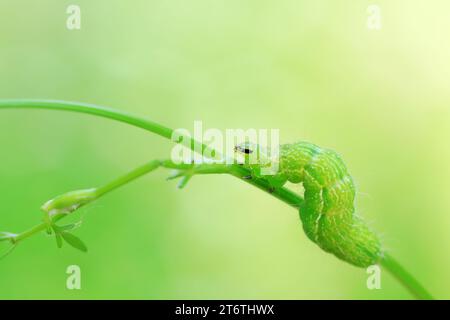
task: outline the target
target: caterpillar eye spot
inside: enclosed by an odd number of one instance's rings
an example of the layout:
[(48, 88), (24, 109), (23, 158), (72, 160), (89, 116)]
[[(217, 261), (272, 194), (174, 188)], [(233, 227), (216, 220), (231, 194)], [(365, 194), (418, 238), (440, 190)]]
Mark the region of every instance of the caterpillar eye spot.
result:
[(234, 149), (236, 153), (238, 151), (243, 153), (245, 154), (249, 154), (253, 153), (253, 150), (247, 147), (235, 146), (235, 148)]

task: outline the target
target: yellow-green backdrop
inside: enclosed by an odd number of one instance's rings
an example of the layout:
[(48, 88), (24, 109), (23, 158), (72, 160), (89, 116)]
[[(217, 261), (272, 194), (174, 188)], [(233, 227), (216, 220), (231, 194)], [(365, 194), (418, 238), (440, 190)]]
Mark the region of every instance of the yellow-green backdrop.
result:
[[(386, 247), (438, 298), (450, 298), (450, 232), (450, 89), (449, 2), (443, 0), (415, 1), (229, 0), (158, 0), (110, 1), (0, 0), (0, 98), (41, 98), (73, 100), (111, 106), (148, 117), (170, 126), (192, 128), (193, 120), (202, 120), (207, 128), (280, 128), (282, 142), (306, 140), (338, 151), (344, 158), (358, 186), (357, 208), (381, 234)], [(411, 298), (409, 294), (388, 274), (382, 274), (382, 290), (366, 289), (366, 272), (342, 262), (318, 249), (303, 233), (297, 212), (283, 203), (229, 176), (195, 177), (184, 191), (177, 190), (174, 183), (164, 181), (168, 172), (158, 171), (117, 191), (80, 211), (84, 224), (76, 233), (88, 243), (89, 253), (84, 254), (69, 247), (57, 249), (53, 239), (40, 234), (20, 245), (15, 252), (0, 262), (0, 299), (32, 298), (87, 299), (115, 298), (172, 299), (182, 298), (371, 299)], [(150, 159), (168, 157), (170, 143), (147, 132), (118, 123), (83, 115), (45, 111), (0, 111), (0, 231), (21, 231), (41, 221), (40, 205), (53, 196), (69, 190), (99, 185)], [(66, 290), (66, 268), (73, 263), (82, 269), (82, 290)], [(66, 29), (66, 8), (73, 3), (81, 7), (81, 30)], [(368, 6), (375, 3), (381, 10), (381, 30), (367, 28)]]

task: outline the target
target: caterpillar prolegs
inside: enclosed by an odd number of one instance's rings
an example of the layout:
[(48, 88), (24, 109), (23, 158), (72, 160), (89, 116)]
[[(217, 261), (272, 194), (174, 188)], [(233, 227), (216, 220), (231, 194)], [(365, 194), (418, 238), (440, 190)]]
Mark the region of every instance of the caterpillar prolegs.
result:
[[(354, 205), (355, 197), (355, 188), (352, 177), (350, 176), (344, 163), (336, 152), (305, 142), (297, 142), (297, 143), (280, 145), (279, 153), (279, 168), (276, 174), (267, 179), (280, 186), (289, 181), (295, 184), (302, 183), (304, 190), (304, 202), (299, 209), (304, 231), (308, 237), (325, 251), (333, 254), (337, 257), (359, 267), (365, 267), (377, 263), (382, 256), (382, 247), (376, 234), (370, 230), (364, 221), (356, 214)], [(262, 150), (254, 150), (255, 146), (247, 144), (236, 147), (238, 151), (247, 155), (254, 154), (261, 158)], [(261, 166), (249, 165), (257, 176)]]

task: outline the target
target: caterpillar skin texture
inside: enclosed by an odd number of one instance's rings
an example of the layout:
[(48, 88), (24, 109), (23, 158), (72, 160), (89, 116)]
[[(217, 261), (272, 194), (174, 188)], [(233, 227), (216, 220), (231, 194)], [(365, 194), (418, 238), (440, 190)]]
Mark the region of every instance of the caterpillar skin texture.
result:
[(370, 230), (363, 220), (355, 212), (355, 188), (352, 177), (350, 176), (344, 163), (338, 154), (331, 150), (322, 148), (308, 142), (299, 142), (291, 144), (280, 145), (279, 162), (279, 170), (275, 175), (268, 178), (269, 181), (276, 181), (277, 185), (282, 185), (288, 181), (295, 184), (302, 183), (304, 190), (304, 201), (299, 209), (300, 215), (304, 230), (307, 236), (324, 250), (347, 262), (358, 267), (367, 267), (377, 263), (382, 256), (381, 244), (376, 234)]

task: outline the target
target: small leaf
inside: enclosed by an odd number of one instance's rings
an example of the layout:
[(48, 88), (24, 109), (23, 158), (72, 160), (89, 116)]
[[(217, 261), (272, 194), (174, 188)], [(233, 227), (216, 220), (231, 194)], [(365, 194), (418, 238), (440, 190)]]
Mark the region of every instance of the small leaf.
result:
[(179, 189), (183, 189), (187, 184), (191, 178), (193, 176), (189, 175), (186, 175), (182, 177), (179, 182), (177, 186)]
[(63, 240), (60, 233), (55, 232), (55, 237), (58, 249), (59, 248), (61, 248), (63, 244)]
[(17, 247), (17, 245), (13, 245), (3, 253), (0, 256), (0, 260), (4, 259), (7, 256)]
[(55, 225), (53, 225), (53, 228), (54, 230), (59, 232), (72, 230), (79, 227), (81, 224), (81, 222), (76, 222), (78, 223), (74, 223), (66, 225), (59, 226)]
[(77, 237), (69, 232), (64, 231), (60, 233), (60, 234), (67, 243), (73, 247), (81, 251), (86, 252), (88, 250), (86, 246), (82, 241), (82, 240)]
[(173, 180), (182, 176), (185, 174), (185, 170), (173, 170), (170, 175), (165, 179), (168, 180)]
[(51, 227), (54, 233), (56, 242), (58, 248), (61, 248), (63, 244), (63, 241), (59, 231), (59, 228), (54, 224), (52, 224)]

